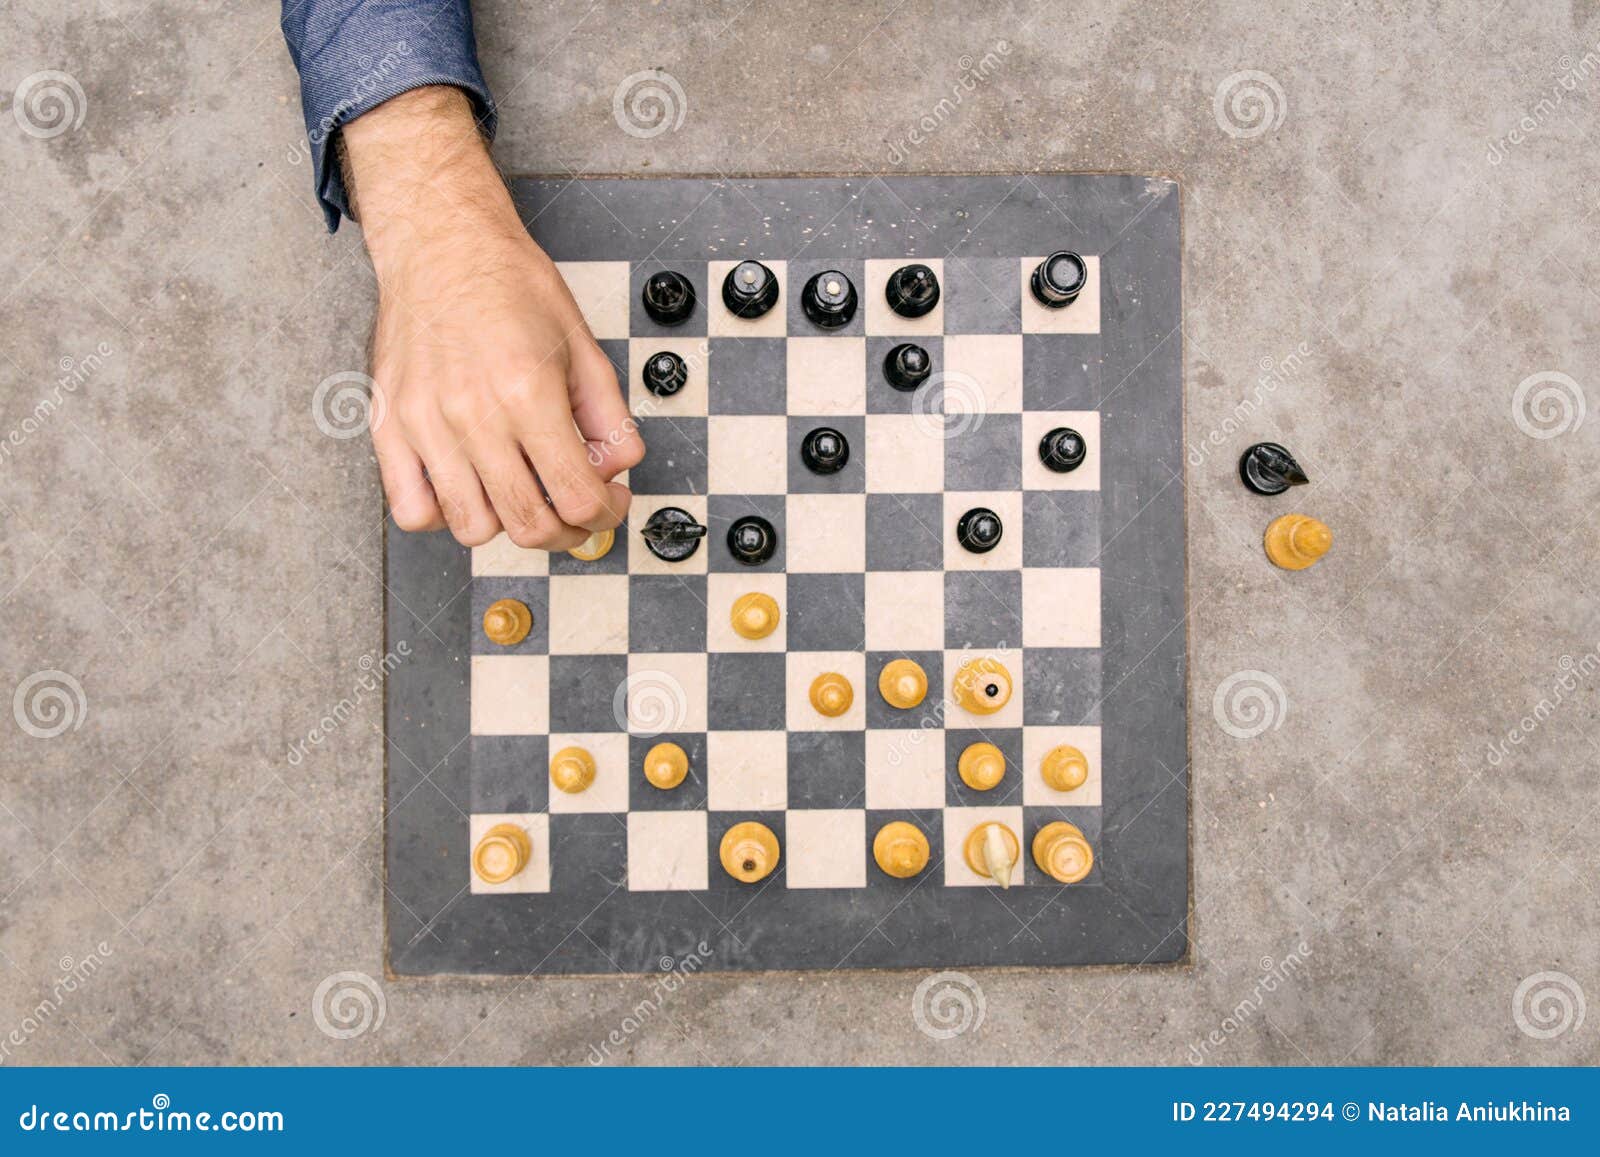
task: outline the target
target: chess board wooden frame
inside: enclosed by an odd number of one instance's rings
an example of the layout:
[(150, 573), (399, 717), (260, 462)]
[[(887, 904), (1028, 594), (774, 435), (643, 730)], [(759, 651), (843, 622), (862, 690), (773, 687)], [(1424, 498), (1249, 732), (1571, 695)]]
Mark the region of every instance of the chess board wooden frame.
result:
[[(562, 269), (624, 382), (651, 453), (632, 475), (634, 528), (599, 565), (519, 551), (503, 541), (471, 553), (442, 535), (386, 534), (386, 646), (410, 651), (386, 678), (386, 952), (391, 975), (651, 972), (693, 953), (705, 970), (1170, 963), (1187, 959), (1189, 876), (1179, 196), (1174, 181), (1130, 174), (520, 181), (513, 186), (524, 220)], [(926, 404), (888, 390), (877, 367), (899, 339), (928, 346), (961, 434), (927, 443)], [(990, 720), (945, 705), (955, 663), (971, 652), (998, 654), (1019, 679), (1012, 705)], [(720, 833), (744, 818), (768, 823), (784, 847), (779, 870), (756, 886), (728, 879), (715, 860)], [(1097, 852), (1092, 876), (1070, 887), (1049, 880), (1025, 853), (1034, 830), (1054, 818), (1078, 824)], [(1004, 819), (1024, 840), (1013, 888), (990, 888), (961, 861), (960, 837), (983, 819)], [(671, 568), (645, 553), (635, 527), (667, 502), (691, 509), (712, 531), (691, 563)], [(718, 299), (721, 273), (746, 256), (766, 261), (784, 281), (780, 307), (755, 323), (731, 317)], [(471, 844), (500, 821), (518, 822), (532, 835), (534, 862), (508, 885), (486, 886), (470, 873)], [(1086, 255), (1091, 284), (1067, 311), (1044, 311), (1025, 291), (1031, 264), (1059, 247)], [(917, 879), (892, 880), (871, 863), (871, 835), (889, 819), (911, 819), (931, 837), (934, 861)], [(862, 308), (843, 331), (818, 331), (797, 308), (804, 277), (830, 267), (856, 280)], [(904, 654), (928, 668), (934, 724), (901, 718), (876, 695), (876, 670)], [(701, 306), (681, 329), (655, 327), (637, 303), (643, 276), (674, 267), (694, 280)], [(945, 296), (928, 318), (901, 320), (883, 306), (887, 272), (912, 259), (939, 271)], [(748, 511), (773, 518), (784, 544), (771, 564), (751, 570), (731, 560), (721, 540), (730, 519)], [(850, 435), (856, 469), (820, 480), (794, 462), (798, 436), (824, 420)], [(734, 594), (769, 589), (785, 609), (782, 632), (754, 647), (722, 630)], [(588, 745), (611, 773), (577, 798), (549, 790), (546, 758), (568, 741)], [(845, 670), (858, 691), (850, 714), (825, 724), (794, 700), (816, 669)], [(486, 604), (509, 594), (534, 607), (535, 631), (518, 648), (495, 648), (476, 626)], [(959, 749), (977, 738), (993, 741), (1007, 754), (1007, 777), (993, 793), (970, 792), (953, 773)], [(1091, 459), (1070, 475), (1049, 475), (1026, 449), (1055, 423), (1084, 431)], [(953, 518), (980, 503), (1002, 512), (1010, 539), (991, 555), (971, 556), (953, 543)], [(1065, 797), (1038, 782), (1038, 755), (1058, 741), (1090, 752), (1091, 781)], [(682, 695), (669, 732), (657, 734), (616, 688), (664, 675)], [(689, 386), (662, 404), (637, 384), (640, 360), (660, 347), (681, 350), (690, 366)], [(639, 757), (658, 738), (682, 742), (694, 763), (689, 782), (670, 793), (644, 782)], [(611, 607), (573, 631), (568, 607)], [(931, 522), (943, 543), (901, 532)], [(748, 488), (778, 468), (786, 485)]]

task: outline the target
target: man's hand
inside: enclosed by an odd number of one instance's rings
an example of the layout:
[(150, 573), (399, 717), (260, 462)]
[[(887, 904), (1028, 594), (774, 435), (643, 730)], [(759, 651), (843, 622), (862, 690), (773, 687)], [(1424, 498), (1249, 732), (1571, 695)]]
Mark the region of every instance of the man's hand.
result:
[(353, 198), (381, 289), (372, 352), (374, 445), (393, 518), (403, 530), (449, 529), (465, 546), (485, 543), (503, 528), (517, 545), (564, 551), (622, 520), (632, 495), (613, 478), (639, 461), (645, 452), (619, 391), (615, 372), (589, 331), (555, 265), (526, 232), (477, 132), (468, 100), (455, 88), (431, 87), (403, 93), (342, 129)]

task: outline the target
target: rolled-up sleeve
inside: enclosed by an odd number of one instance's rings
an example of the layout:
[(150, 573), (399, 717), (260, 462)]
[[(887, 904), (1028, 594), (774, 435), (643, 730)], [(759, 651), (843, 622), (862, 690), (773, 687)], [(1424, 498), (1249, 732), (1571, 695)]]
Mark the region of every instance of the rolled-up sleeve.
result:
[(281, 24), (291, 56), (300, 74), (303, 111), (307, 129), (316, 192), (324, 208), (330, 231), (336, 230), (341, 214), (350, 215), (341, 171), (332, 154), (331, 141), (339, 127), (398, 94), (427, 85), (447, 84), (462, 88), (471, 98), (484, 133), (492, 137), (495, 125), (493, 101), (478, 64), (469, 0), (283, 0)]

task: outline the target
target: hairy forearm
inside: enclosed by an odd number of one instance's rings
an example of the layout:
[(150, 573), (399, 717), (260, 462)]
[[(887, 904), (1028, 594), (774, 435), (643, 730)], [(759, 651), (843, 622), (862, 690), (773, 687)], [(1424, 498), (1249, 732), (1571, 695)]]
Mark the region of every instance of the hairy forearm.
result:
[(367, 246), (380, 275), (430, 248), (435, 241), (469, 232), (480, 241), (527, 239), (508, 192), (480, 134), (468, 99), (456, 88), (435, 85), (401, 94), (341, 130), (340, 156), (355, 213), (362, 226)]

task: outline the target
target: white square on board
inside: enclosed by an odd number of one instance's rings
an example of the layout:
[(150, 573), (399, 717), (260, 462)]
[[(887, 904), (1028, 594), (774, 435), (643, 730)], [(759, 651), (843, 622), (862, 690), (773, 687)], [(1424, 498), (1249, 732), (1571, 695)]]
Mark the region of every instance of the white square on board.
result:
[(549, 658), (543, 655), (473, 655), (470, 668), (470, 731), (476, 735), (534, 735), (547, 733), (549, 725)]
[(708, 418), (708, 491), (713, 494), (741, 496), (784, 493), (787, 489), (787, 420), (783, 415), (760, 416), (734, 416), (719, 415)]
[(946, 798), (946, 766), (945, 733), (941, 727), (898, 730), (868, 730), (866, 734), (866, 762), (865, 801), (867, 809), (882, 810), (942, 809)]
[(787, 806), (787, 736), (785, 731), (712, 731), (707, 734), (706, 778), (708, 809), (716, 811), (760, 811), (781, 810)]
[(866, 884), (866, 814), (861, 809), (807, 809), (788, 811), (785, 816), (786, 862), (785, 879), (788, 888), (860, 888)]
[(706, 652), (684, 653), (636, 653), (629, 655), (626, 701), (627, 727), (631, 734), (649, 737), (668, 733), (705, 731), (707, 726), (708, 660)]
[(627, 837), (628, 887), (630, 891), (665, 891), (704, 890), (708, 885), (708, 865), (709, 855), (707, 814), (701, 811), (649, 811), (629, 813)]
[[(550, 891), (549, 816), (542, 813), (480, 813), (469, 816), (469, 877), (470, 895), (546, 893)], [(529, 836), (530, 856), (523, 870), (509, 880), (496, 884), (485, 883), (471, 868), (471, 852), (489, 830), (503, 823), (509, 823), (521, 828)]]
[[(1096, 411), (1029, 411), (1022, 415), (1022, 480), (1024, 490), (1045, 491), (1067, 491), (1098, 490), (1100, 486), (1100, 414)], [(1065, 473), (1057, 473), (1048, 469), (1039, 458), (1039, 445), (1045, 434), (1059, 426), (1076, 430), (1084, 439), (1086, 450), (1085, 460), (1075, 469)]]
[[(1054, 726), (1050, 727), (1025, 727), (1023, 731), (1023, 803), (1032, 806), (1097, 806), (1101, 804), (1102, 756), (1101, 729), (1097, 726)], [(1045, 783), (1041, 769), (1044, 756), (1059, 745), (1070, 745), (1082, 751), (1088, 764), (1088, 773), (1084, 784), (1070, 792), (1058, 792)]]
[(937, 493), (943, 490), (946, 441), (942, 414), (868, 414), (865, 420), (866, 438), (866, 488), (869, 493)]
[(781, 337), (786, 334), (787, 311), (785, 303), (787, 291), (787, 261), (762, 259), (761, 263), (771, 270), (779, 286), (778, 304), (759, 318), (750, 319), (739, 317), (727, 309), (722, 300), (722, 286), (726, 276), (741, 262), (725, 260), (708, 262), (707, 295), (709, 299), (707, 320), (709, 335), (715, 337)]
[(944, 412), (949, 414), (996, 413), (1017, 413), (1023, 410), (1023, 347), (1021, 334), (947, 335), (944, 340), (944, 367), (943, 374)]
[(536, 577), (548, 574), (548, 552), (537, 549), (526, 549), (518, 546), (502, 531), (486, 544), (472, 548), (471, 569), (473, 577)]
[(1027, 568), (1022, 573), (1022, 598), (1023, 644), (1029, 647), (1099, 647), (1101, 643), (1101, 586), (1099, 568)]
[(787, 339), (787, 413), (798, 416), (829, 416), (866, 413), (865, 338), (832, 336), (828, 337), (791, 337)]
[(624, 339), (629, 336), (630, 276), (629, 263), (625, 261), (556, 262), (556, 267), (572, 294), (593, 335), (597, 340)]
[(548, 623), (550, 653), (566, 655), (618, 654), (627, 653), (629, 640), (628, 579), (626, 575), (558, 574), (550, 577)]
[(1086, 269), (1086, 282), (1077, 299), (1065, 307), (1054, 309), (1044, 306), (1034, 296), (1030, 286), (1031, 274), (1045, 255), (1022, 258), (1020, 264), (1022, 315), (1022, 329), (1024, 333), (1093, 334), (1100, 332), (1101, 291), (1099, 256), (1082, 255)]
[(791, 573), (853, 573), (865, 570), (866, 494), (790, 494), (786, 497), (786, 568)]
[[(713, 652), (772, 653), (785, 651), (789, 608), (787, 597), (787, 575), (783, 572), (767, 572), (753, 569), (747, 572), (711, 573), (707, 578), (707, 650)], [(771, 634), (761, 639), (748, 639), (735, 632), (732, 626), (732, 607), (739, 598), (748, 593), (762, 593), (772, 597), (779, 607), (779, 624)]]
[[(865, 263), (863, 292), (865, 304), (865, 332), (870, 336), (938, 336), (944, 331), (944, 260), (939, 258), (898, 258), (894, 259), (868, 259)], [(903, 317), (893, 311), (889, 305), (886, 293), (887, 281), (894, 271), (907, 264), (922, 264), (931, 268), (941, 284), (941, 299), (930, 312), (918, 318)]]
[[(549, 753), (552, 763), (557, 753), (568, 747), (579, 747), (588, 751), (596, 763), (596, 775), (590, 786), (582, 792), (568, 793), (557, 789), (552, 781), (549, 787), (549, 811), (553, 814), (623, 813), (628, 811), (629, 795), (629, 753), (628, 736), (619, 733), (556, 733), (549, 737)], [(549, 765), (544, 771), (548, 778)]]
[(979, 875), (970, 868), (964, 854), (965, 841), (974, 829), (983, 823), (994, 822), (1005, 824), (1019, 841), (1019, 858), (1012, 870), (1010, 885), (1015, 888), (1025, 882), (1025, 861), (1031, 854), (1023, 822), (1022, 806), (983, 806), (979, 807), (948, 807), (943, 810), (945, 885), (999, 887), (992, 879)]
[(945, 643), (944, 608), (944, 571), (893, 572), (869, 571), (865, 579), (865, 643), (867, 650), (898, 652), (943, 650)]
[[(789, 652), (786, 657), (786, 708), (787, 728), (792, 731), (854, 731), (864, 729), (866, 695), (877, 693), (875, 685), (868, 686), (865, 676), (865, 655), (861, 652)], [(842, 675), (851, 685), (853, 696), (850, 707), (840, 716), (825, 716), (813, 706), (810, 699), (810, 687), (817, 677), (830, 672)]]

